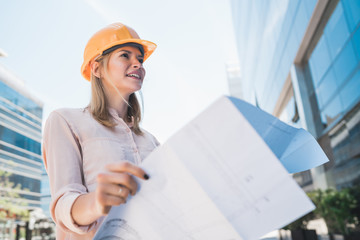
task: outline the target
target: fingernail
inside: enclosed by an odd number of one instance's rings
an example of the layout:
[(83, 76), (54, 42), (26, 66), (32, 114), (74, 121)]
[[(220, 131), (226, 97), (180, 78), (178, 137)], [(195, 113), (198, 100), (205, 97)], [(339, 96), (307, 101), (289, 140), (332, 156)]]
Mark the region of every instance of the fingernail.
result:
[(150, 177), (146, 174), (144, 174), (145, 181), (146, 180), (150, 179), (148, 178)]

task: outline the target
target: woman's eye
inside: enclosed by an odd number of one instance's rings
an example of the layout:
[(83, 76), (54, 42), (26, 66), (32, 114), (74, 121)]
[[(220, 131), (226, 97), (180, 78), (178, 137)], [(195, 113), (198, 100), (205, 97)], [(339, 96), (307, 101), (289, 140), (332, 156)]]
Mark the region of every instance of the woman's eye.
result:
[(138, 59), (139, 62), (142, 63), (144, 62), (144, 59)]
[(124, 53), (120, 55), (122, 57), (129, 58), (129, 55), (126, 53)]

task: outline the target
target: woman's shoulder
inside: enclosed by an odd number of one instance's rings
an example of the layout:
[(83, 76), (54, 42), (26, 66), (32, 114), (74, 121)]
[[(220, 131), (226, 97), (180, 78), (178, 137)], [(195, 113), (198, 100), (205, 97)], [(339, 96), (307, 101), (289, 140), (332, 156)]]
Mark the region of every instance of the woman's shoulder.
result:
[(50, 113), (48, 119), (47, 117), (47, 122), (49, 121), (60, 120), (68, 122), (70, 124), (78, 123), (83, 121), (88, 118), (89, 118), (89, 113), (87, 110), (87, 108), (60, 108), (55, 110), (54, 110)]
[(62, 116), (66, 118), (76, 117), (88, 115), (88, 113), (87, 108), (58, 108), (60, 109), (56, 109), (51, 112), (50, 115), (58, 115)]

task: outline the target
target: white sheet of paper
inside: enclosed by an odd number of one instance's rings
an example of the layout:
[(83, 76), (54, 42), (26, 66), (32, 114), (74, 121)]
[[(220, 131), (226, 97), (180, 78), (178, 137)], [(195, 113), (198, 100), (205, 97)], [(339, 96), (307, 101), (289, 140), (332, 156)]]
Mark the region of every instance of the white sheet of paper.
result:
[(180, 161), (172, 150), (169, 145), (165, 144), (153, 152), (146, 160), (142, 166), (151, 177), (149, 181), (140, 181), (140, 188), (135, 196), (129, 199), (127, 204), (112, 208), (94, 239), (116, 239), (116, 236), (128, 240), (142, 240), (147, 239), (151, 240), (170, 239), (175, 240), (206, 239), (225, 239), (240, 240), (242, 239), (225, 218)]
[(95, 239), (112, 239), (107, 236), (128, 236), (124, 239), (232, 239), (255, 240), (270, 231), (282, 227), (315, 208), (306, 195), (297, 185), (264, 141), (230, 100), (226, 97), (222, 97), (196, 118), (172, 137), (163, 145), (158, 148), (146, 158), (141, 166), (151, 176), (150, 180), (139, 182), (140, 188), (137, 194), (125, 205), (113, 208), (96, 235)]

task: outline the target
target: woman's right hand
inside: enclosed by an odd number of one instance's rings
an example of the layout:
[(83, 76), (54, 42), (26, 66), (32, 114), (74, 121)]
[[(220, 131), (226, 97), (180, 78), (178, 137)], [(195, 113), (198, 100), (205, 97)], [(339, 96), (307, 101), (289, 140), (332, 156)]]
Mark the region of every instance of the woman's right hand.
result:
[(107, 165), (106, 168), (109, 172), (103, 173), (98, 174), (97, 179), (97, 187), (95, 193), (95, 201), (96, 211), (101, 215), (106, 215), (110, 210), (112, 206), (118, 205), (126, 203), (126, 200), (129, 194), (135, 195), (138, 187), (136, 181), (134, 180), (134, 176), (145, 180), (149, 179), (148, 175), (140, 168), (128, 162), (121, 162)]
[(79, 225), (84, 226), (92, 223), (101, 216), (105, 215), (111, 210), (111, 206), (118, 205), (125, 203), (129, 194), (134, 195), (137, 190), (137, 184), (133, 176), (146, 180), (149, 179), (148, 175), (140, 168), (128, 162), (123, 162), (106, 165), (107, 173), (102, 173), (97, 176), (97, 187), (95, 191), (87, 194), (80, 195), (75, 201), (71, 209), (71, 214), (74, 221)]

